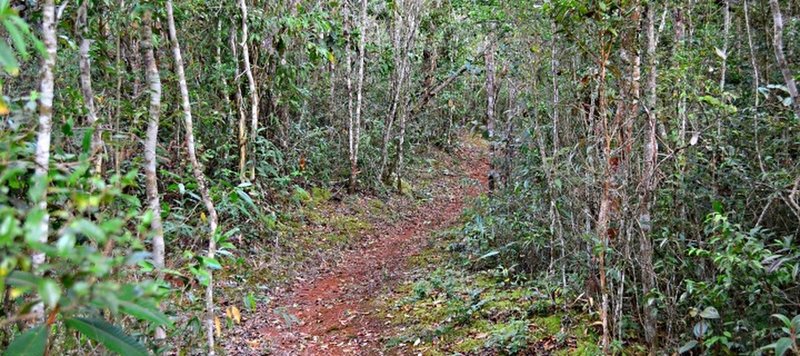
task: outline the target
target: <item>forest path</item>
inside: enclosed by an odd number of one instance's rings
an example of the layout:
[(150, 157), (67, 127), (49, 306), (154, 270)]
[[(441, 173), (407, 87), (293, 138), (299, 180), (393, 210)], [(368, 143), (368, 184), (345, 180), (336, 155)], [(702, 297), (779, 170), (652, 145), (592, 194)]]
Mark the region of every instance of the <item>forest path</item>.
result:
[(311, 281), (298, 282), (286, 293), (248, 317), (226, 346), (227, 353), (233, 355), (251, 354), (298, 355), (382, 355), (382, 339), (386, 332), (385, 321), (378, 316), (372, 300), (388, 288), (402, 281), (410, 267), (408, 261), (427, 245), (431, 233), (455, 225), (462, 212), (467, 198), (479, 195), (487, 186), (488, 163), (485, 144), (468, 138), (454, 154), (457, 158), (442, 179), (436, 183), (442, 185), (431, 199), (415, 207), (409, 207), (410, 213), (406, 218), (395, 223), (375, 228), (363, 239), (364, 243), (350, 251), (335, 268)]

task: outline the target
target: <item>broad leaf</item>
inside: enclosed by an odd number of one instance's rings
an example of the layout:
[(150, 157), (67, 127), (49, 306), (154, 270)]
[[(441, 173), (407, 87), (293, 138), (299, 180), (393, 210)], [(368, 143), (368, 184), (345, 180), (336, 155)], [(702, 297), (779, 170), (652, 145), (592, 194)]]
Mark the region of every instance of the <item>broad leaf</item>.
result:
[(705, 308), (700, 314), (701, 317), (705, 319), (717, 319), (721, 318), (716, 308), (710, 306), (710, 307)]
[(141, 320), (149, 321), (156, 325), (172, 327), (173, 323), (168, 317), (157, 309), (152, 307), (143, 306), (129, 301), (120, 301), (119, 306), (123, 312)]
[(6, 278), (5, 283), (8, 285), (27, 290), (37, 288), (41, 279), (41, 278), (29, 272), (17, 271), (13, 271)]
[(780, 339), (774, 344), (775, 354), (777, 356), (783, 356), (788, 351), (792, 348), (793, 342), (790, 338), (786, 337), (784, 337)]
[(698, 343), (696, 340), (691, 340), (682, 346), (681, 346), (678, 352), (680, 354), (686, 353), (696, 347)]
[(140, 343), (125, 333), (119, 328), (101, 319), (77, 318), (71, 318), (65, 320), (67, 327), (74, 329), (89, 338), (102, 344), (110, 350), (125, 356), (144, 356), (148, 355), (147, 349)]
[(5, 356), (26, 356), (43, 355), (45, 351), (48, 335), (49, 328), (44, 325), (41, 325), (28, 330), (15, 338), (3, 354)]
[(61, 295), (61, 290), (59, 286), (53, 281), (48, 279), (44, 279), (39, 281), (38, 286), (38, 292), (43, 302), (47, 307), (52, 308), (57, 304), (60, 299)]

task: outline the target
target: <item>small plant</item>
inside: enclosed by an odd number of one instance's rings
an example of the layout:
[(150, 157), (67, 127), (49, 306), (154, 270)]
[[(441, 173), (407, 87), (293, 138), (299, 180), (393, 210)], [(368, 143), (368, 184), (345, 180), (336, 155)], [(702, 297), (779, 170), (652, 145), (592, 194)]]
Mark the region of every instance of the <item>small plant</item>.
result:
[(781, 329), (785, 336), (782, 337), (777, 341), (760, 349), (763, 350), (774, 350), (775, 356), (783, 356), (789, 351), (795, 354), (800, 354), (800, 348), (798, 345), (798, 333), (800, 333), (800, 315), (796, 315), (790, 320), (787, 316), (780, 314), (771, 315), (782, 322), (783, 326)]

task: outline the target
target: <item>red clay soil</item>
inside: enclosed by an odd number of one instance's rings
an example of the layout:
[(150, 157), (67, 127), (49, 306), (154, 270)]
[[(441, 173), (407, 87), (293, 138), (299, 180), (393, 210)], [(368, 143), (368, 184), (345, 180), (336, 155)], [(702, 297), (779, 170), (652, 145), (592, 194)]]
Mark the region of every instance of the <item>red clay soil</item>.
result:
[[(462, 159), (461, 167), (450, 167), (459, 174), (446, 176), (444, 194), (414, 209), (408, 217), (392, 225), (376, 229), (374, 236), (366, 237), (366, 243), (350, 252), (331, 272), (322, 275), (310, 282), (297, 282), (286, 295), (278, 297), (264, 311), (261, 307), (256, 315), (251, 315), (228, 340), (227, 353), (233, 355), (381, 355), (383, 347), (381, 341), (386, 329), (385, 322), (376, 314), (372, 300), (385, 289), (401, 281), (408, 266), (408, 259), (424, 248), (431, 233), (451, 226), (456, 223), (464, 207), (465, 198), (478, 195), (485, 189), (488, 165), (485, 150), (474, 144), (467, 144), (457, 153)], [(466, 177), (481, 183), (465, 186), (464, 181)]]

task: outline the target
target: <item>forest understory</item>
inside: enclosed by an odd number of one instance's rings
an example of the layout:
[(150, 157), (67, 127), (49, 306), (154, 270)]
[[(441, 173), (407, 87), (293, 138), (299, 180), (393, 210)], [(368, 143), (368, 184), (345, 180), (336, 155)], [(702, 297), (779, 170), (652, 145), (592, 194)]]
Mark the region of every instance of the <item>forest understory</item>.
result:
[(800, 355), (800, 5), (795, 0), (0, 0), (0, 348), (4, 355), (420, 355)]

